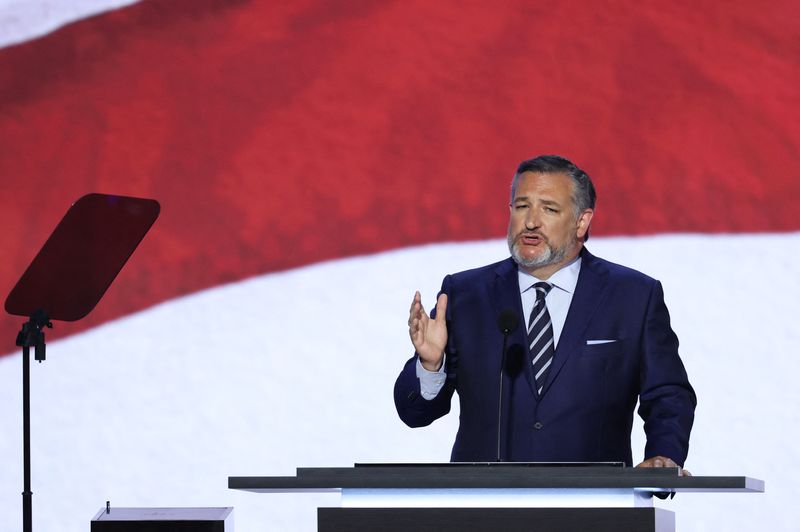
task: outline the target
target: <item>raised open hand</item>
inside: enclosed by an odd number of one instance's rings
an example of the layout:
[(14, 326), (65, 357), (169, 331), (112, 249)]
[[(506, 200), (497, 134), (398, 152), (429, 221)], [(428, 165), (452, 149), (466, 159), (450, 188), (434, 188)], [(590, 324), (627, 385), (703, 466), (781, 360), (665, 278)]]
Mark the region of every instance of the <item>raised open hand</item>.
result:
[(437, 300), (435, 319), (430, 319), (422, 306), (420, 292), (416, 291), (411, 305), (408, 322), (410, 337), (422, 365), (428, 371), (438, 371), (442, 364), (444, 350), (448, 336), (445, 318), (447, 303), (447, 294), (440, 294)]

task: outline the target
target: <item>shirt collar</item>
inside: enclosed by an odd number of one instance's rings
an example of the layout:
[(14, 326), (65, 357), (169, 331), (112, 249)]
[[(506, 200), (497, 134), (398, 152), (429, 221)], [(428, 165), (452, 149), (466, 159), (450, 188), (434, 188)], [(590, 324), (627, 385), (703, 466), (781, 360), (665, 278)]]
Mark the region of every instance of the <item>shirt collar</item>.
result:
[[(576, 287), (582, 261), (580, 253), (575, 259), (560, 269), (544, 282), (548, 282), (557, 288), (568, 293), (573, 293)], [(518, 267), (518, 277), (520, 294), (532, 288), (535, 283), (544, 281), (528, 273)]]

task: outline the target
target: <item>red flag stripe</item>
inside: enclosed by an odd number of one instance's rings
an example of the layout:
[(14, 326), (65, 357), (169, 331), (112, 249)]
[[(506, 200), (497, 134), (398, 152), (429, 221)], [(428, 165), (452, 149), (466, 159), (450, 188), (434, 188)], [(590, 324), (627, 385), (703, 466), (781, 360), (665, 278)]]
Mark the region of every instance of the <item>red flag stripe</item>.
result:
[[(0, 190), (2, 194), (0, 288), (6, 294), (72, 200), (91, 190), (152, 197), (163, 203), (162, 217), (93, 315), (78, 326), (58, 326), (63, 333), (92, 325), (178, 295), (252, 275), (331, 258), (429, 242), (499, 237), (505, 232), (508, 179), (519, 159), (554, 151), (572, 158), (595, 178), (600, 195), (595, 235), (671, 232), (797, 231), (794, 209), (799, 190), (798, 26), (787, 2), (733, 6), (712, 3), (660, 6), (582, 2), (538, 8), (525, 1), (466, 6), (424, 2), (334, 4), (311, 0), (299, 3), (150, 0), (73, 24), (39, 40), (0, 50)], [(0, 323), (0, 340), (11, 349), (17, 320)]]

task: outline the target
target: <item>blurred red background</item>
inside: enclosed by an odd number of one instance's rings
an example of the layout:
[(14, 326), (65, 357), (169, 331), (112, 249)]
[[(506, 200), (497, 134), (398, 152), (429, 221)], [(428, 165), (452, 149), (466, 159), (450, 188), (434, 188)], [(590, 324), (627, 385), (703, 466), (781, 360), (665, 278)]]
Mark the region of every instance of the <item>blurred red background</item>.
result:
[[(73, 200), (91, 191), (156, 198), (162, 205), (161, 217), (95, 311), (81, 323), (56, 323), (56, 338), (177, 296), (255, 275), (339, 257), (425, 243), (495, 238), (505, 235), (509, 180), (519, 160), (543, 153), (557, 153), (572, 159), (593, 177), (600, 193), (592, 235), (638, 235), (669, 232), (771, 232), (800, 230), (796, 217), (800, 162), (799, 33), (786, 0), (757, 6), (705, 1), (673, 3), (588, 2), (552, 3), (328, 2), (313, 0), (282, 5), (273, 1), (149, 0), (76, 23), (43, 38), (0, 50), (0, 250), (0, 293), (5, 297)], [(11, 353), (22, 319), (6, 315), (0, 322), (0, 353)]]

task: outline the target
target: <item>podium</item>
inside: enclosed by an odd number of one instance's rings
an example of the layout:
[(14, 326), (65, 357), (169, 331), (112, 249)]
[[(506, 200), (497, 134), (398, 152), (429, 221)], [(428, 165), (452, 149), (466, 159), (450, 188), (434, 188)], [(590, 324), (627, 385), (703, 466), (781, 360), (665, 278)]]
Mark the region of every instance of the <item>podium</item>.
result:
[(449, 464), (357, 464), (351, 468), (298, 468), (295, 477), (231, 476), (228, 482), (228, 488), (263, 493), (306, 493), (337, 492), (341, 494), (341, 508), (318, 508), (318, 528), (319, 532), (360, 531), (390, 532), (411, 530), (444, 532), (535, 531), (560, 532), (592, 531), (599, 532), (675, 532), (674, 512), (652, 506), (653, 494), (704, 492), (764, 492), (764, 481), (742, 476), (716, 476), (680, 477), (678, 468), (639, 469), (596, 464), (453, 463)]

